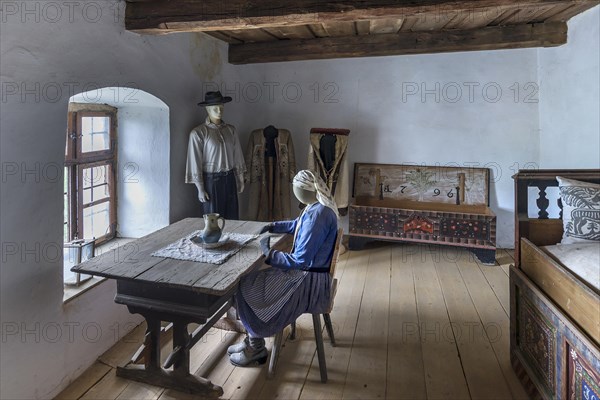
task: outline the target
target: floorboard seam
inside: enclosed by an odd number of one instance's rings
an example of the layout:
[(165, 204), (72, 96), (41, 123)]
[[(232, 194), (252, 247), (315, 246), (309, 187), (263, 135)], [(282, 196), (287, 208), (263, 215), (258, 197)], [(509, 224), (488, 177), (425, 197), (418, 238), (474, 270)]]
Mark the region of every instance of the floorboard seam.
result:
[(494, 289), (493, 285), (488, 278), (483, 270), (481, 265), (479, 263), (475, 263), (486, 281), (492, 290), (492, 291), (500, 304), (503, 310), (507, 317), (508, 319), (509, 317), (509, 310), (506, 310), (501, 300)]
[[(482, 325), (484, 333), (488, 341), (500, 368), (504, 381), (514, 399), (515, 394), (506, 374), (504, 368), (501, 367), (502, 365), (498, 354), (490, 339), (489, 335), (485, 327), (486, 326), (482, 318), (477, 305), (474, 300), (469, 287), (466, 283), (464, 276), (460, 268), (457, 269), (463, 281), (471, 299), (475, 307), (475, 310)], [(499, 301), (501, 308), (502, 306), (501, 304), (490, 285), (490, 288), (494, 294), (494, 297)]]
[[(313, 352), (311, 360), (309, 364), (309, 367), (306, 372), (302, 386), (298, 394), (298, 400), (302, 397), (302, 393), (306, 384), (307, 381), (310, 374), (310, 371), (314, 362), (315, 358), (316, 349), (315, 348), (315, 352)], [(321, 368), (320, 364), (319, 367), (320, 368)]]
[[(413, 291), (415, 298), (415, 304), (417, 320), (419, 328), (419, 339), (422, 344), (421, 327), (421, 317), (419, 313), (419, 309), (418, 305), (419, 303), (418, 299), (418, 295), (416, 287), (415, 276), (415, 269), (413, 257), (411, 254), (411, 266), (413, 281)], [(425, 373), (425, 364), (426, 364), (423, 351), (421, 351), (421, 358), (424, 370), (423, 372)], [(424, 379), (426, 397), (428, 397), (428, 391), (429, 389), (427, 383), (427, 379)]]
[[(365, 273), (365, 278), (362, 285), (361, 298), (358, 307), (358, 311), (356, 319), (354, 325), (354, 332), (352, 338), (352, 345), (350, 355), (348, 359), (348, 369), (352, 358), (353, 349), (356, 336), (356, 332), (358, 327), (358, 323), (360, 316), (362, 308), (362, 303), (364, 296), (366, 281), (368, 275), (368, 271), (370, 258), (372, 254), (370, 249), (366, 251), (368, 251), (367, 266), (367, 270)], [(344, 398), (345, 390), (348, 376), (347, 374), (344, 380), (344, 385), (342, 391), (342, 398)]]
[[(471, 389), (469, 386), (469, 381), (468, 381), (464, 365), (463, 364), (463, 360), (458, 345), (458, 341), (455, 334), (454, 329), (451, 329), (453, 335), (454, 341), (455, 346), (460, 363), (462, 372), (464, 377), (468, 393), (469, 393), (469, 398), (473, 398), (471, 393)], [(434, 265), (434, 268), (440, 290), (442, 294), (442, 298), (444, 299), (444, 303), (446, 310), (447, 317), (450, 322), (450, 326), (452, 327), (452, 319), (449, 313), (449, 310), (445, 292), (442, 286), (441, 280), (438, 273), (438, 265), (432, 257), (432, 261)], [(455, 262), (454, 263), (458, 269)]]
[[(81, 394), (82, 395), (77, 398), (80, 399), (83, 397), (97, 384), (109, 373), (110, 373), (113, 368), (114, 367), (109, 366), (110, 368), (109, 370), (98, 379)], [(101, 363), (106, 365), (108, 365), (104, 363), (102, 361)], [(71, 385), (73, 383), (72, 381)]]
[(390, 333), (390, 324), (392, 308), (391, 300), (392, 298), (392, 280), (393, 264), (392, 266), (393, 258), (393, 250), (390, 251), (389, 274), (388, 297), (388, 310), (387, 317), (388, 323), (386, 347), (386, 366), (385, 383), (384, 398), (388, 399), (388, 376), (390, 359), (389, 354), (389, 349), (390, 345), (389, 341)]

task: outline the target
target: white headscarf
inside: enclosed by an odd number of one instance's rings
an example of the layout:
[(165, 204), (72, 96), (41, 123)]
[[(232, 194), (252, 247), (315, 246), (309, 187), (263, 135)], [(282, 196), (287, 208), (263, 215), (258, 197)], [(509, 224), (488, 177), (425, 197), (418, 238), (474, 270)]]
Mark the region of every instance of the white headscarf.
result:
[(336, 203), (328, 188), (322, 179), (316, 174), (309, 170), (300, 170), (293, 179), (293, 185), (299, 188), (307, 190), (312, 192), (316, 192), (316, 197), (319, 203), (333, 210), (339, 219), (339, 215)]

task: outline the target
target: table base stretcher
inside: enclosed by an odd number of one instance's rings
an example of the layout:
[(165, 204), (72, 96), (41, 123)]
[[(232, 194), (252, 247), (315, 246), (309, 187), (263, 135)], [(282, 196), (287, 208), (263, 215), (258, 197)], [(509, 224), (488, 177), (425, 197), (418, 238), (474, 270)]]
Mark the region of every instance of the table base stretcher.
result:
[[(223, 389), (207, 379), (190, 374), (190, 350), (229, 309), (233, 304), (233, 291), (227, 296), (214, 296), (185, 289), (163, 287), (131, 281), (117, 280), (117, 288), (116, 303), (126, 305), (131, 313), (138, 313), (145, 318), (147, 325), (143, 348), (144, 365), (136, 365), (134, 360), (124, 367), (118, 367), (116, 372), (118, 376), (152, 385), (156, 385), (202, 396), (217, 398), (223, 394)], [(161, 321), (173, 323), (173, 349), (162, 367), (160, 364), (161, 341), (160, 343)], [(188, 326), (191, 322), (201, 324), (191, 335), (188, 331)]]

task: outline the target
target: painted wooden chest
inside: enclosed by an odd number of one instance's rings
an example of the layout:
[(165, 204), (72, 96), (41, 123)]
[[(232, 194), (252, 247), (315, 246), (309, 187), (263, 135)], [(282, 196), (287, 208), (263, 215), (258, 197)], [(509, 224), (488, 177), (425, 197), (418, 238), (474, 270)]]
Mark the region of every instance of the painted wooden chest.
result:
[(485, 264), (495, 264), (496, 236), (496, 217), (489, 207), (489, 170), (484, 168), (473, 168), (355, 163), (353, 192), (354, 202), (350, 207), (349, 218), (350, 250), (360, 250), (369, 240), (383, 240), (428, 243), (464, 247), (469, 249)]

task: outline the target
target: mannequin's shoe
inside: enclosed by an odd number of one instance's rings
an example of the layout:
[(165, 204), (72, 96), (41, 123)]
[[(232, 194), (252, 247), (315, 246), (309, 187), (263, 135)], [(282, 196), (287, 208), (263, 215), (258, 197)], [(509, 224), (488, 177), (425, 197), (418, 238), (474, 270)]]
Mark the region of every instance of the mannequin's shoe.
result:
[(268, 357), (268, 353), (267, 348), (263, 347), (259, 350), (252, 350), (250, 347), (240, 352), (234, 353), (230, 355), (230, 361), (233, 365), (241, 367), (258, 366), (266, 363)]
[(227, 351), (228, 355), (232, 355), (232, 354), (241, 352), (245, 350), (250, 347), (249, 338), (246, 336), (244, 340), (241, 342), (235, 344), (228, 347)]

